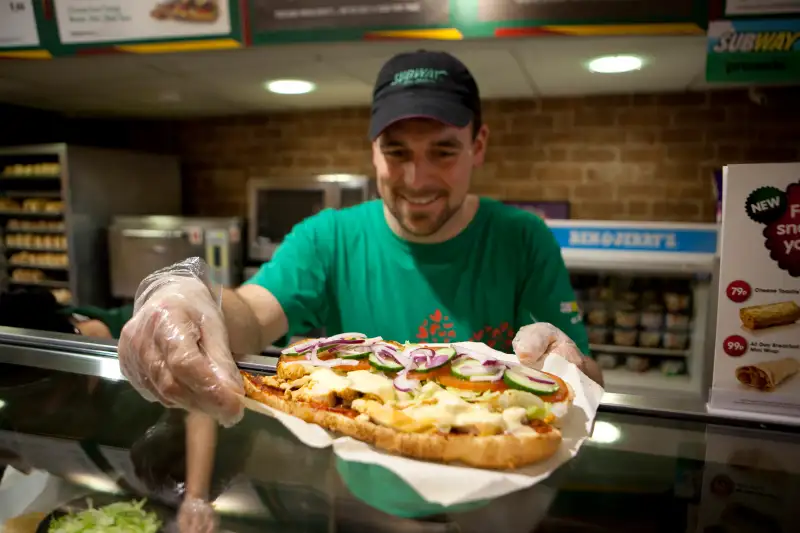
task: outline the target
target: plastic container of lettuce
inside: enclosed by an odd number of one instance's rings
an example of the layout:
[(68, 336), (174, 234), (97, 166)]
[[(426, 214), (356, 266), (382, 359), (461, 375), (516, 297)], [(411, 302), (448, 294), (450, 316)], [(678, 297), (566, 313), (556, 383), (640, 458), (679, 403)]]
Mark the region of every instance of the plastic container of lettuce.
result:
[(51, 513), (39, 525), (35, 533), (160, 533), (165, 523), (163, 512), (158, 512), (144, 499), (138, 500), (118, 501), (104, 505), (96, 505), (91, 497), (83, 499)]

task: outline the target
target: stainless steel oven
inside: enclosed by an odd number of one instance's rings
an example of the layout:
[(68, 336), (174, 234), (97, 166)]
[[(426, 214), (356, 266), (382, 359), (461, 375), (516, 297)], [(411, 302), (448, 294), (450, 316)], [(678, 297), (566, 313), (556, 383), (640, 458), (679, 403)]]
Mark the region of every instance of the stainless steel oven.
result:
[(243, 251), (242, 240), (243, 220), (239, 218), (201, 218), (162, 216), (146, 216), (142, 217), (115, 217), (109, 231), (109, 241), (112, 294), (115, 298), (132, 299), (142, 279), (152, 272), (190, 257), (203, 257), (208, 264), (214, 281), (227, 287), (235, 287), (241, 283), (243, 270)]
[(345, 174), (328, 174), (299, 178), (253, 178), (248, 181), (248, 250), (250, 260), (265, 261), (270, 260), (277, 247), (296, 224), (308, 217), (326, 208), (340, 208), (355, 205), (377, 197), (377, 193), (374, 180), (364, 176)]

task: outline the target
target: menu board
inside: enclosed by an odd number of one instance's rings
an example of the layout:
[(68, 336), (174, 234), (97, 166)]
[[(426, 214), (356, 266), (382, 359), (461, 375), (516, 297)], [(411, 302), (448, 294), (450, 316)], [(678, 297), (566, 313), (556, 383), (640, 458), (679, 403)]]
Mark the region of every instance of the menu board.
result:
[(729, 16), (777, 14), (800, 13), (800, 1), (796, 0), (726, 0), (725, 5), (725, 14)]
[(708, 37), (706, 76), (707, 81), (728, 83), (735, 82), (775, 83), (796, 82), (800, 77), (800, 19), (749, 19), (747, 20), (722, 20), (714, 21), (709, 24)]
[(674, 0), (668, 1), (636, 0), (478, 0), (478, 21), (519, 21), (524, 20), (555, 21), (578, 20), (588, 22), (618, 22), (634, 20), (657, 20), (677, 18), (682, 20), (691, 20), (695, 0)]
[(710, 402), (711, 408), (765, 413), (782, 416), (800, 417), (800, 289), (800, 164), (730, 165), (724, 169), (719, 289), (713, 381)]
[(134, 41), (226, 35), (232, 32), (229, 5), (226, 0), (54, 0), (59, 39), (62, 44), (73, 44)]
[(277, 41), (315, 41), (325, 38), (360, 39), (372, 30), (391, 29), (411, 30), (447, 26), (450, 22), (450, 2), (446, 0), (249, 0), (249, 13), (254, 43)]
[(39, 39), (32, 0), (0, 0), (0, 49), (11, 48), (32, 48), (39, 46)]

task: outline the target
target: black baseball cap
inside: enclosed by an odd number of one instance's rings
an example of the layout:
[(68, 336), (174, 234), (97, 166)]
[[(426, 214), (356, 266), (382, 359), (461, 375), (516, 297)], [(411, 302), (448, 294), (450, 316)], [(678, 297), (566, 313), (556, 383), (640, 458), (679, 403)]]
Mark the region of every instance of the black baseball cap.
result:
[(430, 118), (457, 127), (465, 127), (472, 121), (479, 125), (481, 118), (481, 110), (479, 90), (471, 73), (461, 61), (446, 52), (420, 50), (413, 52), (398, 54), (386, 62), (378, 74), (374, 88), (369, 136), (373, 141), (390, 125), (402, 119), (419, 117)]

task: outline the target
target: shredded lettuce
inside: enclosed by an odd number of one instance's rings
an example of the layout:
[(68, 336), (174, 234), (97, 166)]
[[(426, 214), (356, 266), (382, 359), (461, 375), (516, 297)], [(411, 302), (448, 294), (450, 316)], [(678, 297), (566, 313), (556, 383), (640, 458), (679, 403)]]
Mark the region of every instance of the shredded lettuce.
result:
[(114, 503), (100, 508), (94, 508), (91, 500), (88, 500), (88, 509), (75, 513), (70, 513), (51, 522), (47, 533), (157, 533), (162, 524), (155, 513), (146, 511), (144, 507), (146, 498), (139, 501)]
[(543, 405), (533, 405), (526, 408), (526, 415), (529, 420), (544, 420), (549, 416), (550, 412), (550, 404), (545, 402)]

